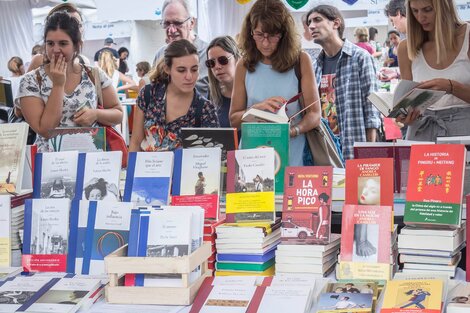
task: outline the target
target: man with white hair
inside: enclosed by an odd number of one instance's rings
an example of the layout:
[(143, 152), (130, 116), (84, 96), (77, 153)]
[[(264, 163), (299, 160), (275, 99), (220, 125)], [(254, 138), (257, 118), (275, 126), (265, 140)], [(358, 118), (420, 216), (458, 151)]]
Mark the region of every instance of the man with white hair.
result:
[[(208, 92), (208, 71), (205, 62), (207, 60), (206, 51), (208, 44), (197, 37), (193, 29), (195, 25), (195, 19), (191, 16), (189, 2), (186, 0), (165, 0), (162, 9), (162, 17), (161, 26), (166, 30), (166, 40), (167, 44), (182, 39), (186, 39), (195, 45), (197, 49), (199, 57), (199, 78), (196, 84), (196, 88), (202, 95), (207, 96)], [(167, 46), (166, 44), (157, 51), (153, 64), (154, 67), (160, 58), (162, 57)]]

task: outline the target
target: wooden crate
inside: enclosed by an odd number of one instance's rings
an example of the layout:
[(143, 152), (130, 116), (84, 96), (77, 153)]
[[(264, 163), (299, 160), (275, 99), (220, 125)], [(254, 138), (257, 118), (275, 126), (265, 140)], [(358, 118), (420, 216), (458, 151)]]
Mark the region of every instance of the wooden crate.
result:
[[(109, 278), (109, 283), (105, 289), (106, 301), (110, 303), (123, 304), (148, 304), (171, 305), (191, 305), (205, 277), (212, 275), (208, 269), (208, 259), (212, 253), (210, 243), (204, 243), (201, 247), (189, 255), (181, 257), (127, 257), (127, 244), (105, 257), (105, 265)], [(183, 287), (146, 287), (124, 286), (124, 275), (128, 273), (148, 274), (182, 273)], [(201, 264), (201, 277), (191, 284), (189, 284), (189, 274)]]

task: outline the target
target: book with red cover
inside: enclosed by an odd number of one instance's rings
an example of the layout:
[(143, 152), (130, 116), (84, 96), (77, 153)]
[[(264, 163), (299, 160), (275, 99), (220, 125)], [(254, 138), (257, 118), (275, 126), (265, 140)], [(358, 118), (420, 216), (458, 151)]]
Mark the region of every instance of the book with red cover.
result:
[(393, 158), (378, 158), (376, 159), (355, 159), (346, 161), (346, 187), (345, 204), (376, 205), (393, 206)]
[(282, 216), (282, 240), (295, 243), (309, 243), (328, 244), (331, 230), (331, 202), (333, 170), (331, 166), (313, 166), (311, 167), (287, 167), (285, 171), (284, 192)]
[(391, 220), (392, 210), (391, 206), (367, 205), (345, 205), (342, 214), (342, 229), (339, 270), (337, 270), (337, 275), (338, 279), (373, 279), (386, 280), (390, 279), (390, 263), (391, 225), (389, 221)]
[(455, 228), (460, 227), (461, 221), (461, 211), (463, 188), (463, 179), (465, 169), (466, 149), (464, 145), (458, 144), (437, 144), (433, 145), (418, 145), (412, 146), (411, 150), (410, 163), (408, 177), (408, 187), (405, 207), (404, 220), (405, 224), (420, 224), (437, 225)]
[[(467, 248), (466, 251), (466, 281), (469, 282), (470, 282), (470, 248)], [(470, 219), (470, 210), (468, 209), (466, 209), (466, 221), (469, 221)], [(470, 232), (468, 231), (466, 231), (466, 242), (469, 243), (470, 243)], [(467, 194), (466, 197), (466, 203), (469, 203), (470, 205), (470, 194)]]

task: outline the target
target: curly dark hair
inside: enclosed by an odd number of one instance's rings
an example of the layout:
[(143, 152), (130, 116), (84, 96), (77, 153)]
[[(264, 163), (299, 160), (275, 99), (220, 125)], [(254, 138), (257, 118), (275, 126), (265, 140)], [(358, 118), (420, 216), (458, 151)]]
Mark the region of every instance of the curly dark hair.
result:
[(107, 192), (107, 185), (106, 181), (102, 178), (100, 178), (96, 183), (89, 185), (84, 189), (86, 199), (88, 200), (91, 192), (92, 190), (97, 189), (101, 192), (101, 196), (102, 198), (106, 196)]
[(386, 5), (384, 10), (385, 16), (389, 17), (390, 16), (394, 17), (398, 15), (399, 12), (401, 16), (407, 17), (406, 16), (406, 11), (405, 0), (390, 0), (390, 2)]

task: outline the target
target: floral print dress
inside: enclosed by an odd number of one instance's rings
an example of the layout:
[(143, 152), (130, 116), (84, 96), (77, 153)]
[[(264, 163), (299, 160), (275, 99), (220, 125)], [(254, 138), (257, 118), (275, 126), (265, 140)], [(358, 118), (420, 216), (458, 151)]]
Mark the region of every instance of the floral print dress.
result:
[(198, 106), (201, 106), (200, 113), (200, 123), (199, 127), (219, 127), (219, 123), (216, 109), (211, 102), (200, 95), (198, 91), (194, 88), (194, 96), (187, 113), (168, 123), (166, 121), (166, 93), (167, 85), (162, 83), (152, 83), (150, 86), (150, 101), (146, 104), (145, 97), (145, 88), (142, 88), (136, 102), (138, 106), (144, 113), (144, 133), (145, 137), (141, 144), (142, 151), (170, 151), (182, 147), (180, 135), (180, 131), (182, 127), (197, 127), (196, 114)]

